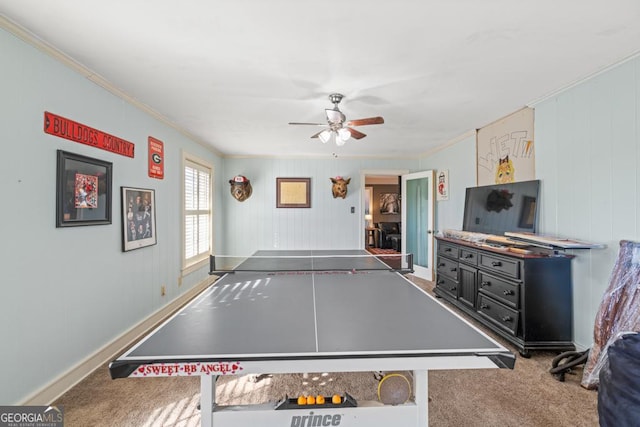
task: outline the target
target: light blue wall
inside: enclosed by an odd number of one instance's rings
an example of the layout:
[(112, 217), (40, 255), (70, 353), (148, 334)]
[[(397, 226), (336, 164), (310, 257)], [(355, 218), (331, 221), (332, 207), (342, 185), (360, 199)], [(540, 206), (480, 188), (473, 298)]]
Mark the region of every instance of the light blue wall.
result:
[(544, 233), (577, 238), (606, 244), (608, 249), (572, 252), (577, 256), (573, 263), (575, 341), (588, 347), (592, 343), (594, 320), (618, 253), (620, 239), (640, 241), (640, 56), (614, 68), (535, 106), (536, 175), (542, 180), (541, 229)]
[[(208, 276), (206, 270), (187, 275), (179, 288), (180, 264), (180, 176), (182, 149), (207, 159), (221, 172), (221, 161), (207, 150), (108, 92), (4, 30), (0, 30), (0, 49), (3, 59), (0, 69), (0, 126), (2, 133), (2, 166), (0, 170), (3, 203), (0, 212), (0, 234), (2, 241), (2, 275), (0, 297), (0, 404), (15, 404), (42, 387)], [(113, 223), (109, 225), (63, 228), (55, 228), (56, 158), (57, 148), (113, 162)], [(120, 189), (122, 185), (156, 189), (158, 245), (125, 253), (121, 251)], [(132, 159), (49, 135), (43, 132), (44, 111), (50, 111), (133, 142), (136, 146), (136, 156)], [(165, 180), (155, 180), (147, 176), (147, 139), (150, 135), (165, 142)], [(163, 284), (168, 293), (163, 298), (159, 290)]]
[[(364, 215), (361, 204), (363, 187), (360, 176), (363, 170), (403, 170), (415, 171), (419, 165), (416, 159), (397, 160), (353, 159), (330, 158), (325, 160), (295, 159), (224, 159), (225, 178), (217, 188), (223, 193), (223, 215), (225, 219), (224, 253), (230, 255), (249, 255), (259, 249), (335, 249), (362, 248), (364, 244)], [(311, 177), (311, 208), (276, 208), (276, 177)], [(243, 202), (238, 202), (229, 195), (229, 179), (236, 175), (243, 175), (250, 179), (253, 189), (252, 197)], [(351, 178), (346, 199), (332, 197), (330, 177), (339, 176)], [(351, 213), (351, 206), (356, 212)]]
[(432, 170), (436, 171), (449, 170), (449, 199), (436, 202), (435, 216), (436, 222), (436, 233), (448, 229), (461, 230), (463, 221), (463, 214), (466, 188), (476, 186), (476, 145), (475, 136), (471, 135), (433, 154), (420, 159), (420, 170)]
[[(540, 233), (591, 241), (608, 245), (606, 249), (568, 251), (577, 256), (573, 261), (574, 311), (574, 339), (578, 347), (587, 348), (592, 344), (595, 315), (598, 309), (618, 252), (619, 240), (640, 240), (640, 59), (636, 58), (557, 95), (535, 106), (536, 179), (542, 180), (540, 214)], [(420, 169), (448, 169), (450, 181), (450, 200), (436, 203), (436, 229), (461, 229), (464, 203), (464, 188), (475, 185), (475, 137), (469, 137), (421, 160)]]

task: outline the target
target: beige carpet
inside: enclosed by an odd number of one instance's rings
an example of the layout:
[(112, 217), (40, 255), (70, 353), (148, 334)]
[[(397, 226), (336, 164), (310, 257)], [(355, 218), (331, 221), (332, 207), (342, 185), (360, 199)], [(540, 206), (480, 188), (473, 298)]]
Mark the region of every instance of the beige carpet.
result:
[[(515, 369), (433, 371), (429, 373), (429, 426), (514, 426), (534, 427), (549, 426), (597, 426), (597, 392), (584, 389), (580, 386), (582, 370), (566, 375), (566, 382), (559, 382), (548, 372), (554, 352), (534, 352), (529, 360), (518, 356)], [(111, 380), (106, 365), (97, 370), (54, 403), (64, 407), (66, 426), (198, 426), (201, 419), (197, 407), (199, 399), (199, 378), (156, 378)], [(348, 393), (358, 400), (376, 400), (378, 383), (372, 372), (362, 373), (312, 373), (305, 377), (301, 374), (263, 376), (253, 383), (248, 376), (220, 377), (217, 387), (218, 404), (240, 404), (276, 401), (287, 395)], [(423, 288), (432, 293), (432, 283), (416, 281)], [(427, 328), (436, 328), (442, 325), (423, 325)], [(516, 354), (515, 349), (498, 339)]]

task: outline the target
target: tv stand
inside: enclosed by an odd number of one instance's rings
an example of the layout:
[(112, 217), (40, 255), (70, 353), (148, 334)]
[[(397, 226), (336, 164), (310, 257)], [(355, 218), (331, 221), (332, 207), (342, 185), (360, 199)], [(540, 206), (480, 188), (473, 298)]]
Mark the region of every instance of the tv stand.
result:
[(571, 256), (516, 253), (501, 249), (478, 245), (465, 241), (437, 236), (437, 277), (435, 289), (436, 295), (451, 304), (514, 345), (523, 357), (529, 357), (532, 350), (556, 350), (563, 351), (574, 350), (572, 326), (572, 299)]

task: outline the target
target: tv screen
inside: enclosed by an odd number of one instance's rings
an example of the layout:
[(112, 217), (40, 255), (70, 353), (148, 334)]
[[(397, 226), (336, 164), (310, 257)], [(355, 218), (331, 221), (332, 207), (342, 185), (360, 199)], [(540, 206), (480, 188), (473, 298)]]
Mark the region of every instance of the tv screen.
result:
[(535, 233), (537, 228), (538, 201), (540, 184), (540, 180), (533, 180), (504, 184), (499, 184), (467, 188), (466, 193), (463, 226), (464, 231), (498, 235), (502, 235), (506, 232), (530, 232)]

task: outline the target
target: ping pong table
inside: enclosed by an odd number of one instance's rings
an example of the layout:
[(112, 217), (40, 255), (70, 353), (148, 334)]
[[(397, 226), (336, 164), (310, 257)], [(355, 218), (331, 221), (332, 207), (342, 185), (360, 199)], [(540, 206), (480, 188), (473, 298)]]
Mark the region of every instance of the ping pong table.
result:
[[(384, 256), (374, 257), (361, 250), (315, 251), (259, 251), (223, 276), (110, 364), (111, 378), (179, 376), (200, 376), (201, 426), (225, 425), (242, 426), (313, 426), (336, 425), (345, 426), (428, 425), (428, 370), (449, 369), (513, 368), (515, 359), (513, 354), (404, 277)], [(319, 372), (355, 372), (360, 371), (413, 371), (413, 399), (403, 404), (389, 405), (363, 403), (353, 407), (325, 407), (310, 409), (303, 406), (285, 410), (275, 410), (276, 402), (253, 405), (222, 406), (215, 403), (215, 379), (222, 375), (269, 374)], [(217, 269), (220, 259), (212, 258), (212, 270)]]

